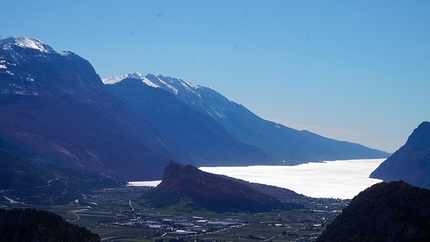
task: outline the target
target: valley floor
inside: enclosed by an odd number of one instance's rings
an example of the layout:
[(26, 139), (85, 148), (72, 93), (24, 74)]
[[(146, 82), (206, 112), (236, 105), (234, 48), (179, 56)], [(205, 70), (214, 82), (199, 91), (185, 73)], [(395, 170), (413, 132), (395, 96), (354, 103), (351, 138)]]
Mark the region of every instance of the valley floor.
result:
[[(184, 206), (171, 207), (163, 209), (150, 209), (142, 206), (136, 202), (141, 195), (150, 188), (146, 187), (128, 187), (120, 188), (104, 189), (85, 196), (83, 199), (76, 200), (67, 205), (58, 206), (38, 207), (58, 214), (72, 223), (88, 228), (93, 232), (99, 234), (103, 241), (235, 241), (313, 241), (341, 211), (350, 200), (332, 199), (321, 199), (307, 198), (297, 202), (305, 204), (305, 209), (285, 211), (275, 211), (267, 213), (235, 213), (217, 214), (209, 211), (188, 209)], [(18, 203), (11, 203), (5, 199), (0, 202), (1, 206), (10, 208), (30, 206)]]

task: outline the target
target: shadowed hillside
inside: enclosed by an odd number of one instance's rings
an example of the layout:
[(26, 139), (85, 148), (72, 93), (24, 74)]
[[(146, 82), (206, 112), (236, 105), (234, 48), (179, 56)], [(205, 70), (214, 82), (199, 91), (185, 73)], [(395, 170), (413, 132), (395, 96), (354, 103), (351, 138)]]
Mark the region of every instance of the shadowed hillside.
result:
[(376, 184), (358, 194), (342, 212), (339, 216), (337, 216), (316, 241), (320, 242), (334, 242), (355, 241), (359, 242), (368, 241), (430, 241), (430, 190), (415, 187), (400, 180), (399, 182), (381, 183)]
[(0, 149), (0, 190), (2, 190), (2, 195), (1, 199), (6, 196), (23, 203), (28, 204), (47, 205), (64, 204), (81, 197), (83, 193), (88, 193), (95, 189), (99, 189), (107, 187), (115, 187), (122, 186), (125, 182), (108, 176), (71, 167), (62, 167), (52, 163), (39, 160), (28, 159), (28, 157), (34, 155), (30, 153), (26, 155), (21, 152), (10, 152)]
[(0, 209), (0, 241), (37, 241), (52, 242), (56, 241), (83, 242), (92, 242), (101, 241), (99, 235), (90, 232), (88, 229), (71, 224), (63, 220), (60, 216), (47, 211), (32, 209), (24, 209), (26, 210), (18, 209), (8, 210)]
[(391, 181), (402, 180), (415, 186), (430, 189), (430, 122), (423, 122), (417, 127), (409, 137), (406, 143), (398, 150), (382, 163), (380, 165), (376, 170), (371, 173), (370, 177), (373, 178), (381, 179), (387, 182)]

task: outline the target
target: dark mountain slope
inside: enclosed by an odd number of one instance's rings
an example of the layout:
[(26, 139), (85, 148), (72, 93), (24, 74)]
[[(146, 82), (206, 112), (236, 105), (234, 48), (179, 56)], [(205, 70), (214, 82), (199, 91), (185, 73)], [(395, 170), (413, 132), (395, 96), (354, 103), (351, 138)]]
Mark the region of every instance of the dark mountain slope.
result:
[(359, 242), (382, 241), (430, 241), (430, 191), (425, 189), (412, 186), (402, 181), (397, 182), (381, 183), (375, 185), (358, 194), (344, 210), (337, 216), (320, 236), (317, 240), (319, 242), (327, 241), (334, 242), (355, 241)]
[(221, 125), (210, 116), (193, 108), (170, 93), (160, 88), (155, 88), (147, 85), (140, 80), (133, 78), (128, 78), (118, 83), (106, 85), (106, 89), (112, 92), (114, 95), (128, 104), (153, 124), (166, 137), (172, 140), (181, 147), (181, 149), (187, 151), (193, 159), (193, 164), (199, 166), (232, 165), (244, 165), (259, 164), (267, 162), (269, 158), (263, 150), (254, 146), (245, 144), (236, 138)]
[(51, 242), (58, 241), (81, 242), (101, 241), (99, 235), (90, 232), (88, 229), (71, 224), (63, 220), (60, 216), (47, 211), (31, 209), (24, 209), (26, 210), (18, 209), (8, 210), (0, 209), (0, 241), (40, 241)]
[[(155, 188), (142, 196), (142, 201), (152, 207), (165, 207), (179, 204), (183, 198), (192, 198), (192, 207), (195, 209), (203, 208), (217, 212), (235, 212), (244, 211), (257, 212), (270, 211), (274, 209), (284, 209), (299, 208), (301, 205), (289, 203), (282, 203), (274, 197), (251, 187), (250, 185), (243, 181), (239, 181), (235, 179), (204, 172), (193, 166), (189, 165), (185, 166), (171, 161), (165, 169), (162, 182)], [(291, 198), (296, 198), (301, 196), (291, 191)]]
[(415, 186), (430, 189), (430, 122), (423, 122), (417, 127), (409, 137), (406, 143), (398, 150), (382, 163), (380, 165), (376, 170), (371, 173), (370, 177), (381, 179), (385, 181), (391, 181), (402, 180)]
[(6, 151), (0, 149), (0, 189), (2, 193), (1, 201), (7, 202), (3, 195), (25, 204), (47, 205), (64, 204), (81, 197), (83, 194), (92, 192), (95, 189), (100, 189), (108, 187), (116, 187), (124, 185), (125, 182), (103, 174), (83, 170), (72, 166), (68, 167), (60, 166), (42, 159), (29, 151), (23, 152), (19, 150)]
[(307, 161), (345, 159), (372, 158), (379, 158), (389, 156), (386, 152), (368, 148), (361, 145), (348, 142), (344, 142), (326, 138), (307, 131), (299, 131), (261, 118), (256, 115), (243, 106), (231, 101), (212, 89), (206, 87), (196, 86), (175, 78), (160, 76), (147, 75), (147, 78), (157, 84), (160, 82), (165, 84), (159, 86), (167, 90), (176, 94), (179, 98), (198, 109), (209, 114), (224, 126), (229, 131), (244, 142), (250, 144), (263, 148), (271, 156), (275, 158), (278, 163), (284, 161), (288, 164), (295, 164)]
[(47, 45), (35, 39), (19, 37), (0, 39), (0, 134), (8, 142), (17, 143), (36, 154), (62, 165), (71, 165), (110, 174), (130, 180), (161, 178), (163, 169), (171, 158), (182, 160), (181, 151), (174, 144), (165, 138), (144, 118), (105, 90), (103, 83), (89, 62), (70, 52), (57, 53)]
[[(76, 115), (76, 113), (60, 107), (55, 103), (40, 97), (24, 95), (20, 96), (0, 96), (0, 113), (8, 113), (7, 118), (0, 118), (0, 131), (8, 137), (29, 147), (35, 152), (68, 166), (72, 164), (77, 167), (103, 172), (125, 178), (139, 177), (141, 172), (149, 171), (153, 173), (160, 170), (164, 164), (145, 164), (145, 160), (150, 162), (155, 158), (168, 162), (167, 158), (160, 155), (149, 149), (140, 143), (130, 135), (126, 136), (115, 126), (108, 122), (102, 125), (86, 121)], [(100, 118), (90, 112), (87, 117)]]

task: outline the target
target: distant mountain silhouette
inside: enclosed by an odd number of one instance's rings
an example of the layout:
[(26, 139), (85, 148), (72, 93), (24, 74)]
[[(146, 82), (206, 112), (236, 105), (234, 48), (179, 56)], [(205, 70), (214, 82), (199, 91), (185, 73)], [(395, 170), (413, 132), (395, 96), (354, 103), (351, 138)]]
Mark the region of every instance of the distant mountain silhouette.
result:
[(348, 206), (344, 208), (341, 214), (337, 216), (319, 237), (316, 242), (342, 242), (346, 241), (357, 242), (384, 241), (430, 241), (430, 191), (426, 189), (415, 187), (400, 180), (399, 182), (381, 183), (376, 184), (360, 193), (354, 197)]
[(32, 209), (14, 209), (10, 210), (0, 209), (0, 241), (36, 241), (53, 242), (58, 241), (81, 242), (94, 242), (101, 241), (99, 235), (92, 233), (87, 229), (64, 221), (61, 216), (55, 214), (47, 211)]
[[(141, 201), (146, 204), (152, 207), (165, 207), (180, 204), (183, 198), (187, 198), (193, 200), (188, 206), (194, 209), (199, 209), (204, 208), (208, 210), (221, 213), (224, 212), (235, 212), (244, 211), (257, 212), (270, 211), (276, 209), (289, 209), (302, 207), (301, 205), (290, 203), (282, 203), (274, 197), (263, 192), (264, 189), (255, 189), (249, 183), (224, 176), (204, 172), (191, 165), (182, 165), (171, 161), (170, 164), (165, 168), (162, 182), (157, 187), (143, 195)], [(297, 198), (303, 196), (288, 190), (290, 198)]]
[[(185, 103), (191, 108), (214, 119), (219, 123), (229, 132), (244, 143), (263, 149), (269, 155), (271, 164), (299, 164), (304, 162), (326, 160), (372, 158), (383, 158), (388, 157), (388, 153), (368, 148), (358, 144), (326, 138), (308, 131), (300, 131), (260, 118), (245, 107), (229, 100), (221, 94), (210, 88), (196, 85), (179, 79), (160, 75), (156, 76), (150, 74), (143, 76), (139, 72), (118, 77), (104, 78), (103, 81), (116, 96), (130, 104), (134, 108), (140, 111), (144, 110), (146, 115), (153, 116), (154, 122), (160, 122), (164, 125), (172, 127), (173, 119), (162, 117), (170, 111), (179, 112), (177, 100), (164, 94), (165, 100), (153, 99), (151, 92), (161, 94), (161, 89), (165, 90)], [(196, 136), (209, 137), (207, 133), (187, 128), (189, 126), (177, 126), (187, 130), (190, 137)], [(182, 109), (180, 121), (191, 121), (190, 112)], [(263, 158), (259, 164), (268, 164)], [(145, 109), (152, 105), (151, 113)], [(138, 80), (136, 81), (131, 84), (131, 80)], [(128, 83), (121, 85), (122, 81)], [(223, 135), (223, 140), (227, 137)]]
[(406, 143), (398, 150), (387, 159), (374, 171), (370, 175), (371, 178), (381, 179), (385, 181), (391, 181), (402, 180), (415, 186), (430, 189), (430, 122), (427, 121), (420, 124), (409, 137)]

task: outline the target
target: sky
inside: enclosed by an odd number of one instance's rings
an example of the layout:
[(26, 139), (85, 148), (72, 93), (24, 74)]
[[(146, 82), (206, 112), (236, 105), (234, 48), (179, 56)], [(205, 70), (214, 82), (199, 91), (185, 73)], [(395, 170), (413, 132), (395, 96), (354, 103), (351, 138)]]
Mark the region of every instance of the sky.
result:
[(358, 143), (392, 153), (402, 146), (415, 128), (422, 122), (430, 119), (430, 1), (424, 0), (410, 1), (365, 1), (306, 1), (300, 0), (278, 1), (230, 0), (220, 1), (164, 1), (128, 0), (84, 1), (80, 0), (70, 1), (21, 0), (17, 1), (2, 1), (0, 11), (0, 37), (21, 36), (36, 38), (51, 46), (56, 51), (71, 51), (88, 60), (101, 77), (119, 76), (134, 72), (175, 77), (195, 84), (212, 88), (235, 102), (243, 105), (262, 118), (301, 130), (307, 130), (331, 138)]

